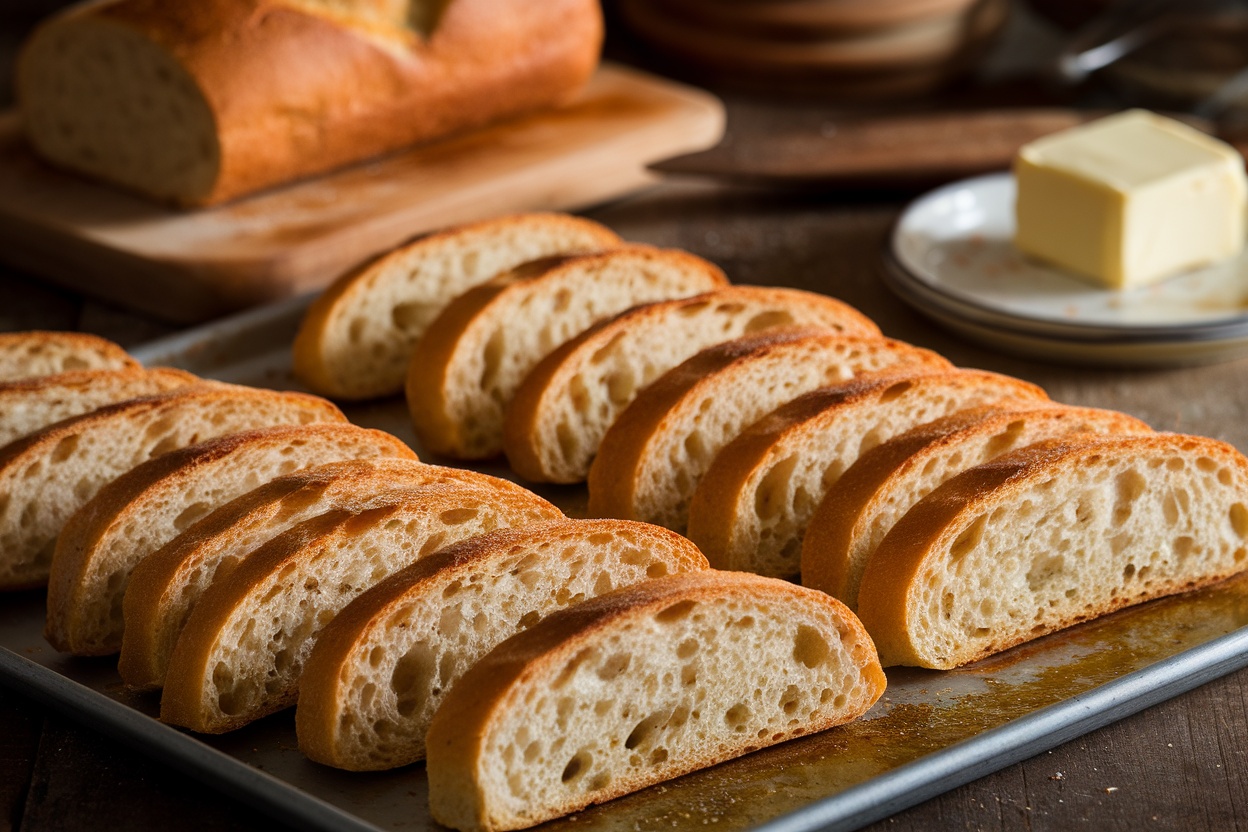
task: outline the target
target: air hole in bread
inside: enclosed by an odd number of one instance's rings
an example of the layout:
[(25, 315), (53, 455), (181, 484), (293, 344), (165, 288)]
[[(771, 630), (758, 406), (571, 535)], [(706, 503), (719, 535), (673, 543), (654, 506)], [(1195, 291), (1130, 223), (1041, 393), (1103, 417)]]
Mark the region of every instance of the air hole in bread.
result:
[(70, 458), (78, 449), (80, 438), (77, 434), (71, 434), (63, 438), (58, 442), (51, 455), (52, 462), (63, 462)]
[(689, 616), (697, 605), (697, 602), (690, 600), (684, 600), (676, 603), (672, 604), (655, 614), (655, 620), (664, 623), (670, 623), (678, 621)]
[(1230, 469), (1224, 467), (1219, 469), (1217, 477), (1219, 483), (1224, 486), (1230, 486), (1233, 481), (1233, 475)]
[(563, 767), (563, 774), (559, 777), (565, 783), (570, 783), (587, 771), (594, 758), (588, 751), (577, 751), (575, 757), (568, 761), (567, 765)]
[(424, 709), (428, 693), (432, 690), (436, 690), (431, 683), (435, 669), (436, 659), (434, 653), (426, 643), (419, 643), (412, 646), (398, 661), (391, 676), (390, 685), (396, 696), (396, 706), (400, 715), (405, 718), (410, 718)]
[(1174, 552), (1180, 561), (1187, 558), (1196, 549), (1194, 537), (1186, 536), (1181, 536), (1175, 539), (1173, 546)]
[(768, 520), (779, 516), (788, 509), (791, 500), (790, 483), (798, 461), (796, 455), (791, 455), (776, 463), (763, 477), (755, 493), (755, 514), (759, 519)]
[(788, 325), (795, 324), (794, 318), (791, 313), (785, 310), (770, 310), (755, 315), (744, 325), (743, 334), (749, 334)]
[(1248, 539), (1248, 507), (1243, 503), (1233, 503), (1229, 510), (1228, 516), (1233, 530), (1236, 535), (1242, 539)]
[(1162, 503), (1162, 509), (1163, 517), (1167, 525), (1172, 526), (1177, 525), (1180, 518), (1180, 514), (1178, 502), (1173, 491), (1165, 496)]
[(955, 540), (950, 548), (950, 558), (955, 563), (962, 559), (976, 548), (982, 540), (988, 517), (981, 515), (974, 520)]
[(832, 653), (831, 648), (824, 636), (820, 631), (813, 627), (803, 624), (798, 627), (794, 640), (794, 646), (793, 655), (794, 659), (809, 668), (815, 668), (827, 662)]
[(696, 638), (687, 638), (678, 645), (676, 653), (678, 658), (684, 660), (692, 657), (698, 652), (700, 645)]
[(652, 713), (637, 723), (626, 739), (624, 744), (626, 749), (630, 750), (647, 748), (655, 737), (656, 733), (664, 727), (672, 716), (674, 709), (664, 709)]
[(914, 382), (908, 380), (899, 382), (890, 386), (881, 393), (878, 400), (878, 404), (885, 404), (895, 400), (914, 387)]
[(748, 705), (744, 703), (737, 703), (727, 710), (724, 717), (726, 724), (736, 732), (744, 732), (751, 715), (751, 711)]
[[(800, 706), (803, 697), (800, 688), (795, 685), (789, 685), (780, 697), (780, 707), (784, 714), (789, 715), (793, 715)], [(825, 690), (825, 694), (831, 692)]]
[(500, 327), (494, 331), (488, 340), (482, 353), (483, 364), (479, 384), (479, 388), (484, 391), (492, 391), (503, 367), (503, 361), (506, 354), (506, 348), (505, 331)]
[(606, 682), (612, 681), (627, 672), (632, 660), (631, 653), (623, 652), (612, 655), (600, 664), (596, 671), (598, 678)]
[(184, 509), (173, 521), (174, 528), (179, 532), (183, 531), (210, 512), (215, 507), (212, 503), (201, 501), (193, 504)]
[(601, 595), (611, 591), (614, 585), (611, 575), (608, 571), (603, 571), (598, 576), (595, 582), (593, 591), (595, 595)]
[(611, 402), (617, 406), (624, 406), (631, 402), (637, 390), (637, 381), (631, 367), (623, 366), (610, 373), (605, 380), (608, 396)]

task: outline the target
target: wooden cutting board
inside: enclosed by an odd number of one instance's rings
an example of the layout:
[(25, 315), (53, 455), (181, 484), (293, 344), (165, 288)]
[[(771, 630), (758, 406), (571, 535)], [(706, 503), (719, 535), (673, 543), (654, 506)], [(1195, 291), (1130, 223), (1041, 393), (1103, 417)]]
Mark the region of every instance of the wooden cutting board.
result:
[(187, 212), (164, 207), (56, 170), (36, 159), (23, 141), (16, 113), (0, 114), (0, 260), (76, 289), (175, 322), (203, 321), (229, 311), (319, 289), (347, 269), (418, 234), (447, 225), (510, 212), (545, 209), (572, 210), (621, 195), (654, 181), (645, 164), (679, 153), (706, 148), (720, 140), (724, 120), (722, 104), (708, 93), (617, 66), (603, 65), (580, 98), (569, 105), (393, 155), (211, 209)]

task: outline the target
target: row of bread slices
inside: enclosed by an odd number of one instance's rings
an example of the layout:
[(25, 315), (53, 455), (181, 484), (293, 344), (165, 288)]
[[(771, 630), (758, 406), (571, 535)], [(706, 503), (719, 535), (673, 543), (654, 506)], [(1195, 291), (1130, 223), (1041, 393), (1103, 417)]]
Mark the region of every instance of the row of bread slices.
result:
[[(883, 338), (872, 322), (835, 299), (793, 290), (719, 286), (719, 270), (691, 255), (624, 244), (585, 220), (530, 214), (434, 234), (344, 278), (313, 307), (295, 344), (302, 377), (331, 395), (372, 395), (398, 390), (406, 366), (407, 398), (417, 433), (428, 448), (465, 459), (505, 452), (516, 472), (533, 481), (588, 482), (590, 515), (644, 520), (687, 533), (716, 567), (800, 579), (845, 601), (863, 617), (885, 662), (949, 668), (1127, 604), (1213, 582), (1248, 567), (1248, 468), (1238, 451), (1214, 440), (1155, 432), (1127, 414), (1055, 404), (1035, 385), (988, 372), (957, 369), (937, 354)], [(389, 356), (385, 368), (339, 383), (370, 354)]]
[(80, 655), (120, 654), (121, 677), (134, 689), (162, 688), (161, 719), (202, 732), (228, 731), (295, 703), (300, 747), (314, 760), (354, 770), (389, 768), (428, 757), (431, 808), (439, 821), (463, 829), (517, 829), (794, 736), (820, 731), (862, 715), (883, 693), (884, 677), (869, 638), (851, 612), (825, 595), (777, 580), (715, 571), (689, 540), (654, 525), (622, 520), (570, 520), (544, 500), (516, 484), (474, 472), (424, 464), (395, 436), (351, 426), (334, 406), (319, 397), (209, 382), (177, 370), (143, 369), (112, 344), (81, 335), (25, 333), (0, 336), (0, 525), (3, 589), (29, 588), (48, 582), (46, 636), (56, 648)]

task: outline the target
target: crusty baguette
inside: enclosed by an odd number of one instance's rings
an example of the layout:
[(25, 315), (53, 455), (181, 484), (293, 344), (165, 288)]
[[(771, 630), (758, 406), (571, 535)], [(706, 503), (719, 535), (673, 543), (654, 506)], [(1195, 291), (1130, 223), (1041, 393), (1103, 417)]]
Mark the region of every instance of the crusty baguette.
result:
[(34, 330), (17, 332), (0, 333), (0, 382), (5, 382), (51, 375), (77, 370), (115, 370), (140, 367), (139, 363), (117, 344), (98, 336), (76, 332)]
[(874, 638), (884, 663), (947, 669), (973, 661), (1031, 639), (1138, 602), (1207, 585), (1248, 568), (1248, 460), (1230, 445), (1207, 438), (1160, 433), (1124, 437), (1082, 436), (1037, 443), (961, 473), (918, 502), (894, 526), (866, 566), (859, 594), (859, 613)]
[(214, 582), (200, 599), (171, 656), (161, 701), (161, 721), (208, 733), (229, 731), (295, 703), (302, 666), (320, 631), (351, 600), (388, 575), (454, 542), (499, 528), (562, 518), (558, 509), (530, 492), (521, 494), (463, 483), (443, 483), (421, 487), (403, 504), (359, 512), (335, 511), (301, 523), (250, 554), (228, 575)]
[(612, 248), (622, 243), (618, 236), (602, 225), (571, 215), (547, 213), (532, 213), (491, 219), (430, 234), (401, 247), (340, 277), (312, 303), (296, 335), (293, 350), (294, 373), (314, 391), (337, 399), (364, 399), (402, 393), (410, 354), (423, 332), (455, 296), (524, 262), (548, 256)]
[(754, 422), (782, 404), (817, 388), (885, 367), (946, 368), (949, 362), (932, 352), (882, 338), (849, 337), (819, 329), (795, 329), (746, 337), (708, 348), (663, 375), (638, 395), (608, 430), (589, 472), (589, 515), (650, 521), (682, 532), (686, 526), (689, 502), (699, 481), (718, 451)]
[(279, 392), (215, 383), (188, 387), (169, 393), (121, 402), (60, 422), (0, 450), (0, 590), (39, 587), (47, 581), (55, 539), (70, 516), (96, 494), (105, 484), (141, 463), (166, 452), (224, 434), (270, 424), (301, 424), (319, 421), (342, 421), (346, 418), (328, 401), (301, 393)]
[(707, 347), (745, 335), (791, 326), (820, 326), (845, 335), (880, 335), (877, 325), (851, 307), (825, 295), (793, 289), (752, 286), (729, 286), (708, 294), (650, 304), (629, 310), (571, 340), (547, 356), (525, 377), (507, 409), (504, 424), (504, 448), (513, 470), (533, 482), (583, 482), (603, 435), (636, 394), (668, 370)]
[(45, 636), (56, 649), (78, 655), (109, 655), (121, 649), (124, 622), (122, 601), (131, 572), (137, 564), (215, 508), (275, 478), (308, 467), (348, 459), (382, 457), (416, 459), (416, 454), (394, 435), (340, 423), (323, 423), (310, 425), (278, 426), (235, 433), (163, 455), (140, 465), (103, 487), (92, 499), (70, 517), (58, 537), (51, 567)]
[(488, 458), (502, 452), (503, 411), (526, 374), (546, 355), (593, 324), (641, 303), (699, 294), (727, 285), (722, 270), (707, 261), (682, 251), (633, 244), (601, 252), (549, 258), (528, 263), (468, 291), (452, 301), (427, 330), (412, 354), (406, 383), (407, 399), (417, 436), (432, 451), (468, 459)]
[(435, 483), (464, 482), (505, 492), (528, 493), (520, 485), (475, 472), (420, 463), (409, 459), (372, 459), (327, 464), (278, 478), (218, 508), (139, 563), (133, 571), (123, 601), (124, 629), (119, 668), (124, 683), (137, 690), (162, 687), (171, 653), (198, 600), (217, 578), (226, 576), (249, 553), (285, 531), (306, 520), (336, 510), (362, 511), (409, 500), (412, 489)]
[(886, 682), (869, 638), (853, 614), (829, 596), (771, 578), (706, 570), (679, 574), (621, 589), (555, 613), (492, 650), (453, 687), (435, 716), (428, 735), (429, 804), (435, 821), (466, 832), (496, 832), (523, 828), (788, 739), (817, 732), (862, 716), (881, 695)]
[(562, 520), (497, 531), (460, 542), (401, 570), (354, 600), (322, 632), (305, 665), (296, 718), (300, 749), (313, 760), (353, 771), (395, 768), (424, 758), (427, 726), (447, 690), (481, 657), (500, 642), (554, 611), (621, 586), (671, 574), (708, 568), (706, 559), (690, 541), (658, 526), (619, 520)]
[(716, 455), (690, 502), (689, 534), (716, 568), (749, 571), (774, 577), (795, 578), (799, 572), (801, 546), (807, 524), (829, 486), (867, 449), (921, 424), (962, 409), (1007, 400), (1047, 400), (1047, 395), (1037, 386), (1006, 376), (978, 370), (951, 370), (912, 372), (890, 370), (811, 392), (781, 406), (745, 430)]
[(565, 101), (583, 85), (596, 66), (602, 34), (602, 13), (594, 0), (467, 0), (387, 3), (390, 14), (377, 14), (376, 4), (327, 0), (118, 0), (82, 4), (44, 23), (26, 44), (17, 66), (16, 85), (26, 133), (35, 149), (50, 162), (162, 200), (190, 206), (211, 204), (498, 119)]
[(804, 585), (827, 592), (855, 609), (862, 570), (889, 530), (918, 500), (961, 471), (1032, 443), (1073, 433), (1088, 432), (1121, 435), (1150, 432), (1149, 426), (1123, 412), (1037, 403), (1010, 408), (990, 406), (963, 411), (916, 428), (866, 451), (842, 476), (832, 483), (811, 517), (801, 548), (801, 578)]
[(129, 399), (159, 394), (201, 382), (196, 376), (180, 370), (168, 369), (148, 370), (136, 366), (112, 370), (72, 370), (57, 374), (0, 383), (0, 447), (27, 436), (63, 419), (81, 415), (102, 406)]

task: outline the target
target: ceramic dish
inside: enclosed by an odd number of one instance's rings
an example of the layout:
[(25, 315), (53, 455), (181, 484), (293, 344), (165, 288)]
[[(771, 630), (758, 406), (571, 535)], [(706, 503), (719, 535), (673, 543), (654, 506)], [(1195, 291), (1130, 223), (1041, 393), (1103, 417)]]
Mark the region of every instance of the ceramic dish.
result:
[(956, 182), (926, 194), (907, 207), (893, 229), (885, 259), (887, 284), (905, 301), (933, 319), (976, 340), (1016, 352), (1061, 360), (1123, 365), (1171, 365), (1218, 361), (1248, 354), (1248, 254), (1178, 276), (1149, 287), (1123, 292), (1100, 289), (1061, 270), (1026, 257), (1013, 247), (1015, 182), (1011, 174), (999, 173)]

